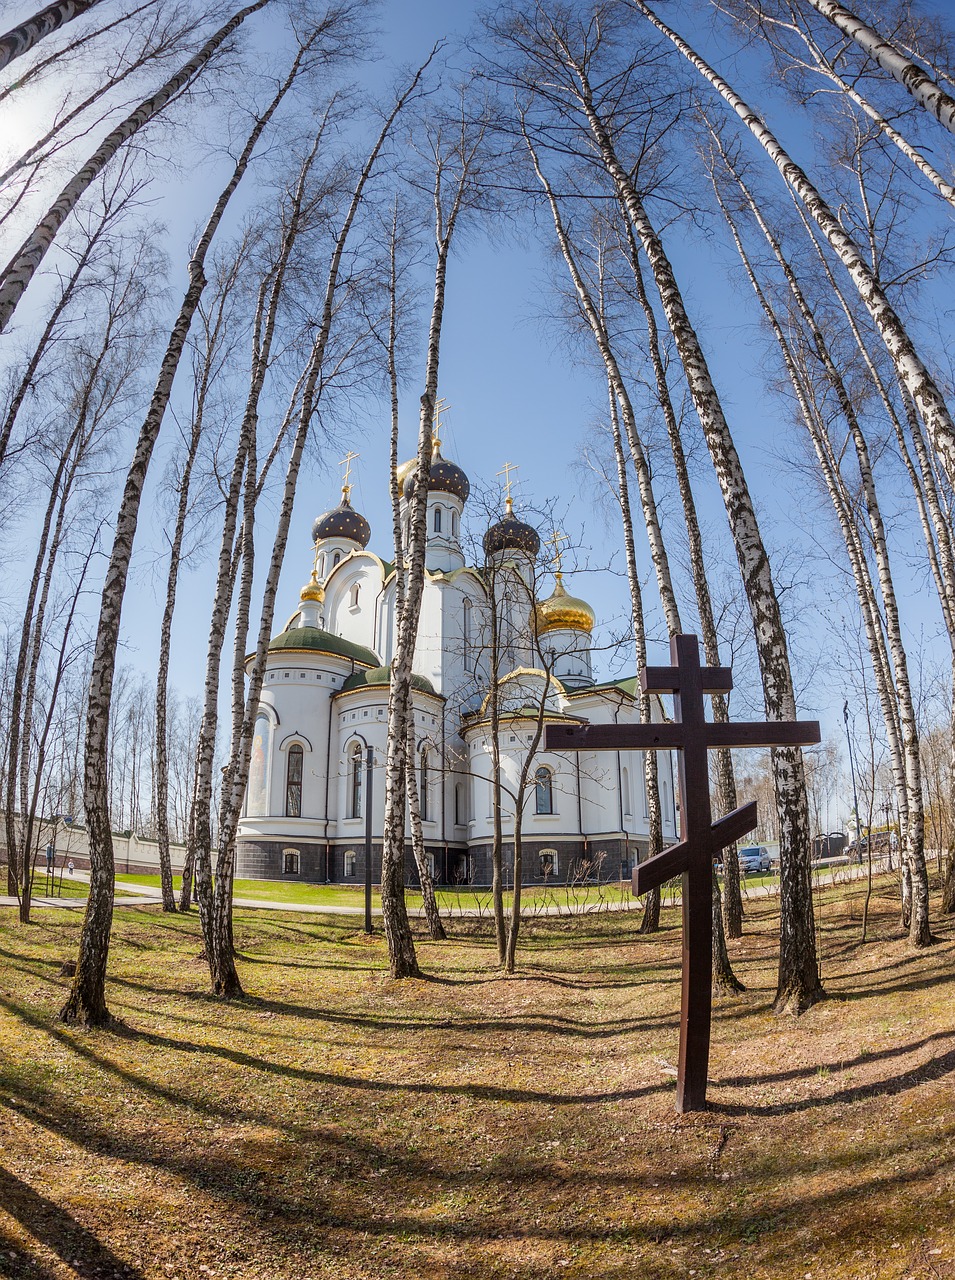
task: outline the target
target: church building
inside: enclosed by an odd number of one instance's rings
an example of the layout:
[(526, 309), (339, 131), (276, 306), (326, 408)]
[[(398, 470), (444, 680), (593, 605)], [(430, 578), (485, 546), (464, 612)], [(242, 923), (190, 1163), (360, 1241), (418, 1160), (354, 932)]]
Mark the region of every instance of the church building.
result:
[[(593, 609), (567, 592), (559, 565), (549, 595), (540, 599), (540, 534), (516, 516), (509, 493), (503, 515), (483, 533), (483, 564), (468, 565), (462, 547), (462, 523), (471, 486), (462, 468), (443, 458), (436, 438), (428, 490), (426, 572), (413, 676), (415, 768), (427, 858), (437, 885), (489, 885), (495, 797), (492, 768), (490, 671), (497, 668), (502, 823), (505, 867), (513, 866), (514, 793), (542, 708), (545, 723), (636, 723), (640, 717), (636, 679), (596, 682), (592, 667)], [(372, 877), (379, 879), (384, 808), (384, 779), (390, 670), (394, 650), (396, 573), (392, 564), (372, 550), (370, 523), (351, 505), (347, 475), (340, 504), (313, 523), (313, 571), (286, 626), (270, 643), (257, 721), (246, 803), (238, 835), (237, 876), (351, 884), (364, 881), (367, 813), (371, 808)], [(648, 828), (643, 753), (625, 750), (560, 754), (539, 748), (529, 763), (522, 821), (524, 883), (627, 878), (634, 863), (646, 853)], [(673, 757), (658, 756), (665, 844), (677, 839)], [(417, 463), (414, 459), (399, 470), (403, 522), (407, 522)], [(407, 883), (417, 881), (408, 828)]]

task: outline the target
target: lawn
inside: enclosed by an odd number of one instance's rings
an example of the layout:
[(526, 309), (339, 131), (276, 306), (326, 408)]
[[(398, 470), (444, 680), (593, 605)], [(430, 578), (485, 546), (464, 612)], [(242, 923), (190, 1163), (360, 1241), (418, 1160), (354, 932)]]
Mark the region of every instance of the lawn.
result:
[(875, 901), (868, 944), (859, 943), (859, 888), (827, 889), (819, 916), (826, 999), (798, 1020), (771, 1015), (777, 920), (772, 899), (748, 903), (746, 936), (731, 949), (747, 991), (716, 1004), (708, 1113), (680, 1118), (672, 1111), (681, 943), (674, 911), (659, 935), (640, 936), (635, 913), (530, 921), (516, 978), (499, 976), (486, 921), (456, 921), (448, 943), (418, 945), (427, 980), (391, 982), (381, 935), (366, 939), (351, 918), (237, 912), (235, 932), (248, 999), (224, 1006), (210, 998), (195, 917), (165, 917), (154, 905), (117, 910), (108, 999), (120, 1022), (114, 1031), (90, 1033), (62, 1027), (54, 1019), (68, 986), (58, 966), (74, 954), (80, 920), (70, 911), (45, 910), (25, 929), (1, 912), (0, 1115), (0, 1274), (12, 1277), (147, 1280), (432, 1280), (487, 1277), (675, 1280), (693, 1276), (835, 1280), (951, 1280), (955, 1275), (955, 1037), (952, 1018), (955, 921), (935, 921), (939, 944), (915, 956), (898, 935), (889, 884)]

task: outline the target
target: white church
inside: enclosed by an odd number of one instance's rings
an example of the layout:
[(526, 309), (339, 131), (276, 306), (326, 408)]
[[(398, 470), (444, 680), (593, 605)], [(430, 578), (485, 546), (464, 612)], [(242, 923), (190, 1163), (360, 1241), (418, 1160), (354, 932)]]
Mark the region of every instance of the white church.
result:
[[(515, 516), (509, 490), (503, 516), (483, 534), (484, 564), (467, 565), (460, 536), (470, 484), (462, 468), (443, 458), (435, 439), (427, 507), (426, 576), (414, 664), (415, 766), (428, 862), (437, 885), (488, 885), (495, 797), (488, 697), (491, 652), (498, 653), (501, 796), (505, 865), (512, 866), (515, 819), (512, 795), (543, 705), (545, 723), (634, 723), (640, 719), (635, 679), (596, 683), (590, 657), (595, 612), (565, 589), (558, 566), (551, 595), (538, 600), (540, 535)], [(379, 879), (384, 806), (384, 773), (390, 669), (394, 649), (396, 576), (393, 565), (370, 549), (370, 524), (351, 504), (347, 473), (340, 504), (313, 523), (314, 569), (291, 618), (270, 645), (257, 720), (249, 784), (238, 837), (237, 876), (347, 885), (364, 881), (367, 806), (371, 806), (372, 878)], [(584, 877), (625, 878), (647, 849), (647, 814), (642, 753), (625, 750), (561, 754), (538, 749), (530, 764), (522, 820), (524, 883), (562, 883)], [(659, 758), (665, 844), (677, 838), (673, 760), (663, 753)], [(402, 518), (406, 521), (417, 463), (401, 466)], [(417, 880), (408, 833), (407, 880)], [(372, 760), (370, 788), (365, 767)]]

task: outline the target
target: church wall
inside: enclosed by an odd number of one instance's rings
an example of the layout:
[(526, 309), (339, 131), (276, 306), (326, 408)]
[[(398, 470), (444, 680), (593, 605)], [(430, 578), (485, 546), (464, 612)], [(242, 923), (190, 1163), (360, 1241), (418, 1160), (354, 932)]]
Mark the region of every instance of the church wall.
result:
[(366, 552), (352, 551), (326, 580), (324, 610), (326, 630), (379, 653), (379, 639), (377, 623), (378, 604), (382, 589), (382, 570), (378, 558)]

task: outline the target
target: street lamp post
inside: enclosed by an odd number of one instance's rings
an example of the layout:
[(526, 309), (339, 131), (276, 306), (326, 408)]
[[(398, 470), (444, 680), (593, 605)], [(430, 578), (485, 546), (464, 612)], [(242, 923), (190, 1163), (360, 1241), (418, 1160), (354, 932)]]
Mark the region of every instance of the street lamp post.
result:
[(843, 712), (846, 730), (853, 794), (856, 831), (856, 838), (859, 847), (858, 851), (861, 859), (861, 831), (853, 751), (849, 723), (849, 714), (848, 701), (845, 699)]
[(369, 935), (373, 934), (372, 913), (372, 817), (374, 749), (362, 734), (355, 732), (354, 737), (360, 740), (365, 749), (366, 776), (365, 785), (365, 830), (364, 853), (365, 868), (364, 885), (364, 932)]
[(365, 915), (364, 930), (366, 934), (371, 935), (373, 931), (372, 917), (372, 800), (374, 748), (366, 743), (366, 804), (365, 827)]

